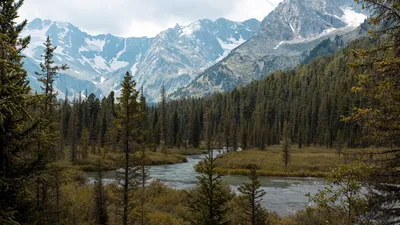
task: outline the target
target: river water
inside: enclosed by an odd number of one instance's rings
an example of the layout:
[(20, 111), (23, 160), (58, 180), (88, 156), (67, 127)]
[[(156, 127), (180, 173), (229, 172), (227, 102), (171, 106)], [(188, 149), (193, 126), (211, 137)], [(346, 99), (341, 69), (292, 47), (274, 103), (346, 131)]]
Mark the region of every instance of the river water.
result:
[[(297, 211), (303, 209), (309, 204), (308, 199), (305, 195), (309, 193), (313, 195), (325, 187), (326, 183), (323, 179), (313, 178), (299, 178), (277, 177), (260, 177), (260, 181), (266, 193), (261, 204), (269, 210), (277, 212), (281, 216), (293, 215)], [(163, 183), (172, 188), (179, 189), (188, 189), (194, 187), (197, 182), (197, 178), (200, 174), (194, 170), (194, 166), (206, 156), (202, 155), (199, 155), (197, 156), (188, 156), (188, 162), (184, 163), (171, 165), (151, 166), (149, 169), (150, 177), (159, 180)], [(231, 186), (234, 191), (243, 183), (248, 181), (248, 178), (244, 176), (224, 176), (224, 181)], [(104, 174), (104, 182), (115, 182), (116, 172), (114, 171), (109, 171)], [(87, 173), (90, 180), (93, 180), (97, 173), (91, 173)]]

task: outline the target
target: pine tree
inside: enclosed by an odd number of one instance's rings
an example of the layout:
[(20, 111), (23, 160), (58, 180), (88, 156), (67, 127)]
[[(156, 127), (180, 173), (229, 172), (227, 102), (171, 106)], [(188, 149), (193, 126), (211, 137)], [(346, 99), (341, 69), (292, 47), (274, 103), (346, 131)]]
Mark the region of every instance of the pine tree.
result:
[[(29, 45), (30, 37), (22, 37), (21, 33), (28, 22), (25, 20), (20, 23), (16, 22), (18, 16), (18, 12), (24, 1), (6, 0), (0, 1), (0, 197), (0, 222), (6, 224), (15, 221), (23, 223), (22, 218), (30, 217), (27, 213), (31, 209), (27, 203), (28, 199), (20, 196), (19, 193), (24, 188), (24, 184), (36, 170), (29, 157), (23, 157), (24, 151), (28, 152), (31, 148), (29, 139), (36, 127), (36, 124), (32, 123), (28, 108), (30, 88), (26, 79), (27, 72), (22, 67), (23, 51)], [(29, 153), (25, 155), (28, 156), (33, 153)]]
[(206, 145), (208, 150), (212, 150), (213, 148), (213, 139), (212, 134), (213, 128), (212, 113), (209, 108), (208, 110), (207, 108), (205, 115), (205, 137)]
[(244, 124), (242, 124), (241, 129), (241, 148), (244, 150), (246, 150), (248, 146), (248, 137), (247, 126)]
[(131, 142), (135, 140), (136, 130), (137, 126), (135, 125), (138, 113), (139, 113), (139, 104), (137, 101), (139, 94), (135, 88), (136, 84), (132, 79), (132, 77), (128, 71), (124, 78), (122, 85), (121, 97), (119, 98), (120, 104), (119, 122), (120, 124), (122, 135), (123, 149), (125, 156), (124, 176), (123, 189), (123, 224), (126, 225), (128, 224), (128, 209), (129, 198), (128, 200), (130, 178), (131, 171), (133, 167), (130, 163), (129, 156), (132, 150), (133, 146)]
[(229, 187), (225, 186), (222, 182), (222, 176), (215, 173), (215, 159), (213, 156), (213, 151), (210, 144), (212, 139), (211, 134), (212, 125), (210, 112), (206, 111), (206, 137), (208, 149), (208, 155), (203, 163), (204, 174), (198, 177), (199, 182), (193, 193), (188, 193), (189, 201), (188, 207), (191, 214), (189, 218), (184, 218), (192, 224), (201, 225), (212, 225), (229, 224), (229, 220), (227, 214), (229, 211), (228, 203), (232, 198)]
[(231, 124), (230, 112), (228, 104), (228, 102), (226, 102), (225, 108), (225, 112), (224, 117), (225, 115), (224, 128), (224, 132), (225, 146), (227, 150), (229, 149), (230, 145)]
[(167, 145), (166, 147), (167, 141), (167, 105), (166, 107), (167, 101), (166, 92), (164, 83), (162, 84), (161, 95), (162, 98), (161, 103), (161, 115), (160, 128), (161, 146), (161, 150), (163, 153), (167, 153), (166, 152)]
[(81, 138), (80, 142), (81, 150), (81, 157), (83, 160), (87, 160), (89, 151), (89, 132), (87, 128), (84, 128)]
[(192, 145), (194, 148), (198, 148), (200, 145), (200, 137), (201, 133), (200, 122), (199, 113), (197, 108), (194, 108), (191, 113), (191, 123), (190, 132), (191, 136), (190, 137), (190, 141)]
[(45, 135), (45, 139), (37, 140), (42, 142), (37, 144), (42, 148), (37, 150), (44, 155), (39, 157), (44, 158), (49, 154), (53, 155), (54, 159), (55, 152), (49, 152), (56, 147), (56, 139), (60, 136), (57, 132), (58, 129), (55, 117), (55, 106), (57, 103), (57, 99), (56, 101), (57, 94), (54, 89), (54, 82), (57, 76), (58, 71), (62, 71), (68, 69), (67, 65), (55, 65), (53, 60), (54, 52), (57, 47), (52, 45), (51, 40), (48, 35), (46, 41), (44, 44), (45, 48), (43, 58), (44, 62), (40, 63), (41, 72), (34, 72), (38, 77), (38, 79), (42, 84), (41, 88), (43, 92), (43, 97), (41, 98), (40, 129), (39, 129), (42, 134)]
[(231, 137), (230, 137), (232, 145), (233, 151), (237, 151), (238, 147), (238, 138), (237, 125), (235, 119), (233, 119), (231, 123), (230, 131), (231, 133)]
[[(42, 84), (41, 88), (44, 93), (39, 95), (39, 126), (37, 138), (37, 158), (41, 160), (44, 165), (48, 164), (54, 159), (58, 158), (56, 149), (57, 143), (57, 139), (59, 136), (58, 129), (59, 131), (55, 113), (56, 98), (57, 94), (54, 89), (54, 82), (58, 71), (67, 69), (67, 65), (58, 66), (54, 66), (53, 53), (56, 48), (52, 46), (50, 37), (48, 36), (44, 44), (45, 48), (43, 57), (45, 62), (40, 63), (41, 72), (34, 72), (38, 77), (38, 79)], [(52, 176), (45, 169), (37, 178), (37, 192), (36, 194), (38, 211), (44, 214), (38, 218), (43, 219), (45, 214), (44, 210), (45, 206), (47, 203), (48, 188), (49, 184), (46, 183), (46, 176)]]
[(291, 154), (290, 153), (290, 147), (291, 143), (290, 138), (290, 129), (287, 121), (285, 121), (283, 131), (282, 149), (282, 154), (283, 162), (285, 166), (285, 168), (287, 168), (290, 161)]
[(104, 147), (106, 143), (106, 138), (107, 126), (108, 128), (107, 123), (107, 116), (106, 112), (103, 112), (102, 115), (100, 134), (99, 136), (100, 140), (99, 139), (101, 147)]
[(375, 48), (355, 52), (355, 61), (350, 64), (350, 67), (355, 74), (358, 74), (358, 83), (353, 87), (353, 91), (361, 95), (366, 101), (363, 105), (356, 107), (355, 111), (351, 116), (343, 118), (346, 121), (351, 121), (361, 123), (363, 128), (363, 142), (378, 145), (388, 146), (390, 149), (380, 154), (386, 154), (386, 158), (377, 160), (377, 165), (371, 176), (359, 182), (366, 183), (369, 187), (368, 196), (370, 211), (374, 216), (374, 220), (381, 224), (399, 224), (400, 209), (398, 205), (400, 201), (400, 176), (399, 172), (400, 158), (400, 111), (400, 81), (399, 77), (400, 71), (400, 6), (399, 1), (395, 0), (380, 1), (378, 0), (358, 0), (363, 6), (374, 13), (369, 22), (376, 27), (370, 33), (382, 42)]
[(155, 145), (154, 147), (154, 151), (156, 151), (156, 147), (160, 145), (161, 140), (160, 133), (160, 125), (158, 109), (156, 108), (155, 107), (152, 119), (152, 126), (153, 140)]
[(203, 165), (204, 174), (198, 177), (199, 181), (193, 193), (188, 194), (189, 198), (188, 209), (191, 214), (189, 218), (184, 218), (192, 224), (207, 225), (212, 225), (229, 224), (229, 220), (227, 215), (229, 211), (228, 203), (232, 198), (229, 187), (225, 186), (222, 182), (222, 176), (215, 173), (215, 160), (211, 152), (206, 158)]
[(101, 225), (107, 225), (108, 223), (107, 199), (106, 190), (105, 192), (103, 177), (104, 169), (102, 165), (103, 164), (102, 160), (98, 159), (97, 160), (97, 170), (98, 174), (94, 185), (94, 189), (95, 209), (95, 218), (96, 224)]
[(250, 183), (245, 183), (241, 185), (238, 189), (241, 194), (242, 199), (240, 205), (244, 211), (244, 216), (242, 220), (248, 222), (253, 225), (262, 225), (266, 224), (266, 213), (261, 204), (262, 198), (266, 193), (261, 188), (261, 184), (258, 178), (256, 166), (252, 164), (249, 168), (249, 175)]
[(172, 138), (173, 146), (177, 147), (179, 141), (179, 137), (178, 137), (180, 129), (179, 119), (177, 111), (175, 111), (173, 115), (172, 124)]
[(54, 64), (53, 58), (55, 49), (56, 50), (57, 46), (53, 47), (50, 37), (51, 36), (47, 36), (46, 42), (44, 43), (45, 47), (43, 58), (44, 58), (44, 62), (40, 64), (41, 72), (34, 72), (39, 77), (38, 80), (43, 83), (42, 89), (44, 93), (44, 100), (43, 104), (44, 108), (43, 110), (48, 115), (43, 116), (53, 116), (52, 113), (54, 113), (54, 106), (56, 103), (56, 98), (57, 94), (54, 89), (54, 82), (57, 77), (58, 71), (68, 70), (68, 66), (65, 64), (59, 66)]
[(142, 88), (140, 96), (140, 108), (141, 118), (139, 122), (139, 129), (142, 137), (139, 143), (141, 145), (146, 145), (148, 148), (151, 143), (151, 134), (150, 130), (151, 130), (150, 124), (149, 113), (147, 107), (147, 100), (144, 94), (144, 92), (143, 88)]
[(139, 160), (140, 162), (140, 177), (141, 181), (140, 182), (141, 186), (141, 190), (140, 209), (140, 217), (141, 225), (143, 225), (147, 224), (147, 212), (145, 207), (146, 199), (146, 182), (149, 176), (149, 174), (147, 166), (149, 160), (148, 159), (145, 149), (142, 145), (141, 155)]
[(78, 107), (76, 97), (74, 96), (73, 104), (70, 118), (69, 123), (70, 121), (69, 128), (69, 137), (70, 149), (70, 153), (71, 161), (75, 163), (78, 158), (78, 148), (77, 150), (78, 143), (78, 139), (76, 130), (78, 113)]
[(69, 125), (69, 121), (71, 114), (71, 108), (69, 104), (68, 95), (68, 90), (66, 90), (66, 92), (64, 102), (61, 107), (61, 116), (60, 127), (61, 125), (60, 134), (60, 155), (63, 156), (64, 152), (64, 148), (67, 143), (69, 131), (68, 129)]

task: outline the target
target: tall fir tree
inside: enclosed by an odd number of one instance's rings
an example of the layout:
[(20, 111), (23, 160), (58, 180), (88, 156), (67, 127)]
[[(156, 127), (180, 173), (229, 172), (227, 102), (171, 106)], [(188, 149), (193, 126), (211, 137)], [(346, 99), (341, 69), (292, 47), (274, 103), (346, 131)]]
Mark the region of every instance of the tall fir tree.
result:
[(69, 123), (69, 130), (68, 128), (69, 134), (70, 156), (70, 158), (72, 162), (76, 162), (78, 159), (78, 140), (77, 131), (76, 126), (77, 128), (78, 114), (78, 106), (76, 98), (76, 96), (74, 96), (72, 108)]
[(167, 99), (165, 87), (164, 83), (162, 84), (161, 95), (162, 99), (161, 100), (161, 110), (160, 115), (161, 119), (160, 124), (160, 128), (161, 146), (161, 150), (163, 153), (167, 153), (166, 152), (167, 145), (166, 147), (167, 141), (167, 108), (166, 103), (167, 105)]
[(31, 120), (30, 113), (28, 112), (30, 87), (26, 78), (27, 73), (23, 68), (23, 58), (22, 51), (27, 48), (31, 37), (22, 37), (22, 32), (27, 24), (26, 19), (17, 24), (18, 15), (18, 11), (25, 1), (4, 0), (0, 2), (0, 197), (0, 222), (6, 224), (14, 221), (21, 222), (28, 217), (27, 213), (30, 209), (26, 203), (27, 199), (21, 199), (19, 194), (31, 173), (35, 172), (36, 168), (29, 157), (23, 157), (25, 151), (30, 150), (30, 137), (36, 126)]
[(208, 154), (202, 165), (203, 167), (204, 174), (198, 177), (199, 182), (193, 192), (188, 194), (189, 198), (188, 207), (190, 213), (189, 217), (184, 218), (191, 224), (202, 225), (216, 225), (229, 224), (229, 219), (227, 215), (229, 211), (228, 203), (233, 197), (229, 187), (223, 184), (222, 180), (222, 176), (217, 174), (215, 170), (215, 161), (216, 159), (213, 155), (213, 151), (211, 148), (211, 142), (212, 138), (211, 135), (212, 125), (210, 112), (206, 111), (206, 137), (208, 149)]
[(240, 205), (244, 212), (243, 220), (244, 224), (259, 225), (265, 225), (266, 223), (267, 217), (265, 209), (262, 207), (261, 202), (263, 197), (266, 193), (261, 189), (262, 187), (260, 182), (258, 178), (257, 169), (255, 165), (249, 165), (249, 176), (250, 182), (242, 184), (237, 190), (242, 194), (241, 198)]
[(190, 141), (192, 145), (194, 148), (198, 148), (200, 145), (201, 137), (201, 130), (200, 123), (199, 112), (198, 108), (194, 107), (192, 110), (191, 115), (191, 120), (190, 125), (191, 123), (190, 132)]
[(80, 149), (81, 156), (80, 156), (82, 160), (86, 160), (88, 159), (89, 149), (89, 132), (87, 128), (84, 128), (80, 141), (80, 145), (81, 151)]
[(180, 142), (179, 137), (180, 126), (179, 121), (180, 123), (177, 111), (175, 111), (173, 115), (172, 124), (172, 145), (177, 147), (179, 142)]
[(44, 51), (43, 60), (40, 64), (41, 72), (34, 72), (38, 77), (38, 79), (42, 84), (41, 88), (43, 92), (40, 99), (41, 100), (40, 105), (41, 110), (39, 118), (40, 118), (40, 127), (39, 132), (41, 132), (43, 136), (38, 139), (40, 148), (38, 154), (42, 154), (41, 158), (48, 158), (50, 161), (49, 157), (55, 159), (58, 153), (56, 150), (57, 138), (59, 138), (58, 127), (58, 122), (56, 119), (56, 114), (55, 109), (57, 102), (56, 98), (58, 93), (55, 92), (54, 86), (54, 82), (57, 77), (58, 72), (68, 69), (68, 67), (66, 64), (60, 65), (54, 65), (54, 52), (57, 47), (55, 46), (53, 47), (50, 37), (51, 36), (47, 36), (45, 44), (43, 43), (45, 47)]
[(129, 188), (131, 169), (133, 166), (130, 161), (130, 154), (133, 149), (133, 140), (134, 142), (137, 134), (137, 119), (140, 109), (138, 101), (139, 93), (135, 88), (136, 84), (132, 79), (131, 75), (128, 71), (125, 76), (122, 84), (122, 88), (121, 95), (119, 99), (120, 103), (120, 111), (118, 117), (121, 129), (122, 141), (123, 146), (123, 150), (125, 157), (124, 173), (123, 192), (123, 225), (127, 225), (128, 223), (129, 200), (128, 198), (130, 189)]
[(104, 176), (104, 169), (103, 165), (104, 163), (101, 159), (97, 159), (97, 175), (96, 180), (94, 184), (94, 188), (95, 212), (94, 212), (96, 224), (99, 225), (107, 225), (109, 220), (108, 215), (108, 210), (107, 205), (108, 201), (103, 178)]
[(288, 164), (290, 163), (291, 155), (290, 150), (291, 144), (290, 133), (290, 129), (287, 121), (285, 121), (283, 130), (282, 151), (282, 159), (286, 169), (288, 168)]
[(362, 179), (360, 183), (366, 183), (370, 186), (368, 196), (370, 211), (374, 216), (374, 220), (381, 224), (396, 224), (400, 223), (400, 209), (398, 206), (400, 202), (400, 175), (399, 171), (400, 159), (400, 77), (400, 6), (399, 1), (395, 0), (380, 1), (378, 0), (357, 0), (363, 7), (374, 13), (369, 22), (376, 27), (370, 31), (372, 36), (379, 39), (382, 43), (371, 49), (354, 51), (355, 60), (349, 65), (354, 74), (358, 74), (357, 84), (353, 87), (353, 91), (366, 99), (365, 103), (356, 108), (353, 114), (343, 119), (349, 121), (360, 123), (363, 128), (363, 142), (390, 147), (390, 149), (380, 154), (386, 155), (386, 159), (379, 159), (375, 160), (377, 165), (375, 169), (367, 179)]

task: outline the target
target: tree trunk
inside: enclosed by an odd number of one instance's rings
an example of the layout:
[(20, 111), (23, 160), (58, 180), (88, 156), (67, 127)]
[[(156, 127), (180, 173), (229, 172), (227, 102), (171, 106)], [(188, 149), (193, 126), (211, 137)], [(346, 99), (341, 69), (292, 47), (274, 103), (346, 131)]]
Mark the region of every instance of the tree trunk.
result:
[(127, 113), (126, 115), (127, 121), (125, 133), (125, 164), (124, 191), (124, 203), (123, 225), (127, 225), (128, 219), (128, 191), (129, 185), (128, 187), (129, 171), (129, 115), (129, 107), (127, 107)]

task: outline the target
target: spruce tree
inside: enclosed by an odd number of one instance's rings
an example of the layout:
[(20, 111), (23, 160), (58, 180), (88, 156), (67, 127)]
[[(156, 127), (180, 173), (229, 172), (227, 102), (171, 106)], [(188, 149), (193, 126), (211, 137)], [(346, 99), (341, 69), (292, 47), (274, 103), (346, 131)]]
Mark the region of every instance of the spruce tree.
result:
[(154, 150), (155, 152), (158, 145), (159, 147), (161, 140), (160, 131), (160, 127), (159, 112), (157, 108), (155, 108), (154, 111), (152, 118), (152, 130), (154, 145)]
[[(41, 72), (34, 72), (38, 76), (38, 80), (42, 83), (41, 87), (43, 94), (38, 95), (39, 99), (39, 127), (37, 137), (37, 158), (40, 159), (42, 164), (46, 165), (57, 158), (57, 139), (59, 136), (58, 129), (58, 124), (56, 120), (56, 114), (55, 107), (57, 94), (54, 89), (54, 82), (58, 71), (67, 69), (67, 65), (54, 66), (53, 53), (56, 48), (52, 46), (50, 37), (48, 36), (44, 44), (45, 48), (43, 58), (44, 62), (40, 63)], [(44, 214), (38, 217), (43, 220), (47, 212), (43, 211), (47, 204), (48, 186), (50, 185), (46, 182), (46, 176), (52, 176), (45, 169), (37, 178), (37, 192), (36, 194), (38, 211)]]
[(238, 138), (237, 125), (235, 119), (232, 119), (231, 125), (230, 128), (231, 137), (230, 137), (232, 145), (232, 147), (233, 151), (237, 151), (238, 147)]
[(212, 129), (211, 117), (209, 110), (206, 113), (206, 132), (208, 145), (208, 154), (202, 165), (204, 173), (197, 178), (199, 182), (193, 192), (188, 194), (189, 200), (188, 205), (190, 216), (185, 218), (190, 224), (203, 225), (214, 225), (229, 224), (229, 219), (227, 215), (229, 211), (228, 203), (232, 198), (231, 192), (229, 187), (223, 184), (222, 176), (217, 174), (215, 170), (215, 162), (216, 158), (214, 158), (210, 143), (212, 139), (210, 130)]
[(82, 160), (86, 160), (88, 159), (89, 147), (89, 132), (87, 128), (84, 128), (81, 138), (80, 143), (81, 151), (81, 158)]
[(140, 217), (141, 225), (143, 225), (147, 224), (147, 211), (145, 206), (146, 202), (146, 181), (147, 181), (149, 177), (149, 173), (147, 165), (149, 162), (148, 156), (147, 158), (145, 147), (142, 144), (141, 149), (141, 155), (139, 159), (140, 165), (139, 164), (140, 170), (139, 169), (140, 176), (141, 181), (140, 179), (141, 188), (140, 186), (141, 191), (140, 202)]
[(69, 122), (69, 137), (70, 153), (71, 161), (75, 163), (78, 158), (78, 148), (77, 150), (78, 143), (77, 128), (76, 130), (77, 125), (78, 111), (78, 106), (77, 101), (75, 95), (74, 97), (73, 104), (71, 112), (71, 114)]
[(190, 138), (191, 143), (194, 148), (199, 148), (200, 144), (200, 138), (201, 133), (200, 120), (198, 108), (193, 108), (191, 114), (191, 120), (190, 125), (191, 123), (190, 132), (191, 135)]
[(224, 132), (225, 146), (227, 150), (228, 150), (230, 146), (231, 132), (231, 123), (230, 112), (228, 102), (226, 102), (224, 116), (225, 120), (224, 121)]
[(132, 79), (132, 77), (128, 71), (124, 78), (122, 85), (121, 97), (119, 98), (120, 104), (120, 109), (119, 113), (118, 118), (120, 124), (122, 137), (123, 151), (125, 155), (124, 175), (123, 190), (123, 224), (126, 225), (128, 224), (128, 215), (129, 205), (128, 207), (129, 199), (128, 200), (129, 191), (130, 175), (136, 171), (131, 171), (133, 167), (130, 161), (130, 153), (133, 149), (133, 145), (132, 142), (135, 141), (135, 135), (137, 135), (136, 128), (137, 130), (137, 118), (139, 111), (139, 104), (137, 101), (139, 94), (135, 88), (136, 84)]
[(95, 214), (94, 212), (96, 224), (101, 225), (107, 225), (108, 223), (107, 199), (107, 195), (104, 186), (105, 186), (103, 178), (104, 171), (102, 159), (97, 159), (97, 175), (96, 180), (94, 184), (94, 188), (95, 210)]
[(282, 156), (283, 162), (285, 166), (285, 168), (287, 168), (290, 161), (290, 156), (291, 158), (290, 151), (290, 147), (291, 143), (290, 138), (290, 129), (287, 121), (285, 121), (283, 131), (282, 149)]
[(56, 145), (56, 141), (59, 136), (57, 131), (59, 130), (57, 120), (56, 122), (55, 107), (57, 103), (57, 99), (56, 98), (58, 93), (55, 92), (54, 86), (54, 82), (57, 77), (57, 73), (64, 70), (68, 69), (67, 65), (55, 65), (53, 60), (54, 52), (57, 47), (53, 47), (51, 40), (48, 35), (46, 41), (44, 44), (45, 48), (43, 58), (44, 61), (40, 63), (41, 72), (34, 72), (38, 77), (38, 79), (42, 84), (41, 88), (43, 92), (43, 97), (39, 98), (41, 99), (40, 105), (41, 109), (40, 116), (40, 127), (39, 132), (40, 132), (47, 137), (44, 139), (39, 138), (38, 141), (39, 141), (38, 145), (42, 149), (38, 149), (38, 154), (42, 154), (41, 158), (49, 157), (55, 158), (56, 152), (54, 150)]
[(29, 151), (32, 147), (29, 140), (36, 126), (31, 119), (30, 113), (28, 112), (30, 87), (26, 78), (27, 73), (23, 68), (23, 58), (22, 51), (27, 48), (31, 37), (22, 37), (21, 33), (28, 22), (25, 20), (20, 23), (16, 22), (18, 16), (18, 12), (24, 1), (6, 0), (0, 1), (0, 197), (0, 223), (7, 224), (12, 224), (16, 221), (21, 223), (28, 222), (23, 220), (29, 217), (28, 213), (31, 209), (28, 197), (27, 199), (18, 194), (23, 190), (25, 182), (36, 172), (37, 168), (30, 157)]
[(257, 174), (257, 169), (255, 165), (249, 165), (249, 176), (250, 182), (242, 184), (238, 189), (241, 194), (242, 194), (241, 198), (240, 205), (244, 212), (243, 221), (247, 222), (244, 224), (258, 225), (262, 225), (266, 224), (266, 210), (262, 207), (261, 202), (263, 197), (266, 193), (260, 188), (262, 187)]
[(400, 202), (400, 175), (399, 171), (400, 159), (400, 81), (399, 77), (400, 71), (400, 6), (399, 1), (395, 0), (380, 1), (376, 0), (358, 0), (362, 5), (373, 13), (369, 23), (375, 26), (371, 33), (375, 38), (379, 38), (380, 42), (377, 48), (355, 51), (355, 61), (350, 64), (353, 73), (358, 75), (357, 84), (353, 87), (353, 91), (357, 93), (362, 97), (366, 99), (365, 103), (356, 108), (352, 115), (343, 120), (362, 123), (363, 133), (362, 143), (372, 143), (378, 145), (388, 146), (388, 150), (377, 155), (384, 154), (385, 158), (381, 157), (376, 160), (376, 168), (368, 178), (360, 181), (362, 184), (367, 183), (369, 187), (368, 196), (370, 211), (374, 216), (374, 220), (381, 224), (396, 224), (400, 223), (400, 209), (398, 206)]
[(61, 126), (60, 133), (60, 155), (63, 156), (64, 152), (64, 148), (67, 143), (69, 131), (68, 129), (69, 125), (69, 121), (71, 114), (71, 107), (69, 103), (68, 96), (68, 90), (66, 90), (65, 98), (63, 104), (62, 103), (61, 107), (60, 128)]
[(162, 99), (161, 100), (161, 111), (160, 115), (161, 119), (160, 124), (160, 130), (161, 146), (161, 150), (163, 153), (167, 153), (166, 152), (167, 145), (166, 147), (167, 141), (167, 108), (166, 103), (167, 105), (167, 99), (165, 87), (164, 83), (162, 84), (161, 95)]
[(244, 150), (246, 150), (248, 146), (248, 133), (246, 124), (242, 124), (241, 129), (241, 148)]
[(173, 146), (177, 147), (178, 145), (179, 139), (178, 135), (179, 135), (180, 128), (179, 119), (177, 111), (175, 111), (173, 115), (172, 124), (172, 140)]
[(51, 36), (47, 36), (46, 42), (44, 44), (45, 48), (43, 57), (45, 62), (40, 63), (41, 72), (34, 72), (38, 76), (38, 80), (42, 83), (42, 91), (44, 92), (44, 96), (43, 105), (46, 118), (49, 116), (52, 117), (54, 112), (54, 107), (56, 103), (56, 98), (57, 94), (54, 89), (54, 82), (57, 77), (57, 73), (60, 71), (67, 70), (68, 68), (67, 64), (59, 65), (54, 65), (53, 56), (54, 58), (54, 52), (58, 46), (53, 47), (50, 37)]

